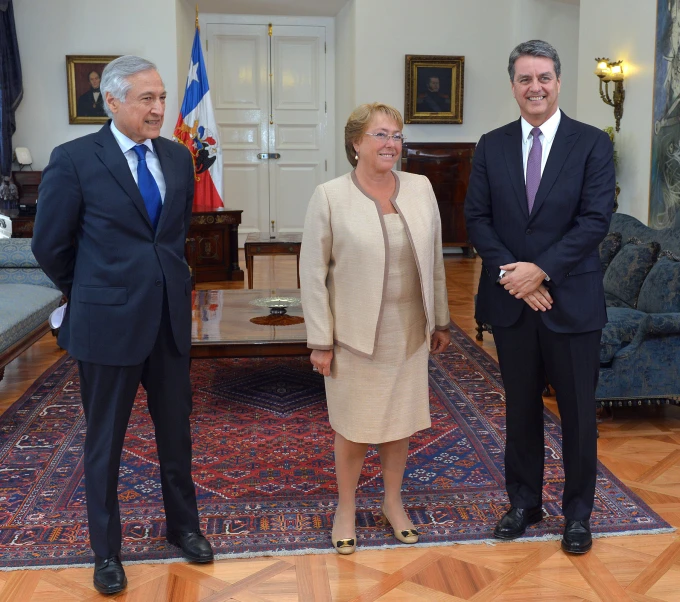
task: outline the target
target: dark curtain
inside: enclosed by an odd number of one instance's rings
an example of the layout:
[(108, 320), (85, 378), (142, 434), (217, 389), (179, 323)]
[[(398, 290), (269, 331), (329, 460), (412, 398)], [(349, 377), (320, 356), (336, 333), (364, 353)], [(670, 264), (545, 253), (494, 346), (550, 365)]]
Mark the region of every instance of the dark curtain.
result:
[(12, 0), (0, 0), (0, 157), (0, 173), (7, 176), (11, 175), (12, 153), (12, 136), (16, 130), (15, 111), (22, 99), (23, 95), (21, 67), (13, 11)]

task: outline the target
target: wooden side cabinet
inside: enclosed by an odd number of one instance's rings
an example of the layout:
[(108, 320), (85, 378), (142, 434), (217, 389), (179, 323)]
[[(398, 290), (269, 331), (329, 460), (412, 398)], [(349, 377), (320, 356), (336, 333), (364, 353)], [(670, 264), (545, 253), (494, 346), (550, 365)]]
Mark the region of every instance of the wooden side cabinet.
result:
[(192, 215), (188, 238), (194, 238), (196, 246), (195, 268), (195, 279), (196, 283), (228, 280), (239, 281), (244, 281), (244, 273), (238, 263), (238, 226), (241, 222), (242, 210), (224, 210), (194, 213)]
[(444, 247), (461, 247), (467, 257), (474, 257), (474, 250), (467, 234), (464, 216), (464, 202), (467, 190), (476, 143), (428, 143), (408, 142), (403, 144), (401, 170), (424, 175), (431, 181), (438, 202), (442, 225), (442, 241)]

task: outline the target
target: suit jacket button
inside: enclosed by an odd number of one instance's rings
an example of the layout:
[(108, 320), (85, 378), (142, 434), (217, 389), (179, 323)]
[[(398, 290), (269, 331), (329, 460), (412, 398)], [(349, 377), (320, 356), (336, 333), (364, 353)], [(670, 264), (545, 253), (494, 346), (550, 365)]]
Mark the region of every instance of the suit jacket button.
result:
[(525, 234), (530, 235), (532, 232), (532, 228), (531, 230), (530, 228), (526, 230), (525, 233)]
[(162, 286), (162, 281), (159, 279), (158, 278), (155, 282), (155, 285), (158, 287)]

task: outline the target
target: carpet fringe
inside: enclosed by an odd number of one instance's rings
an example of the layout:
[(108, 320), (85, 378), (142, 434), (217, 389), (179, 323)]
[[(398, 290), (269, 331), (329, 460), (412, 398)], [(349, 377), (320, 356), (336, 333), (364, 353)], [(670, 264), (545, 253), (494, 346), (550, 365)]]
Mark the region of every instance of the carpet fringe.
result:
[[(406, 546), (402, 543), (375, 545), (357, 545), (357, 551), (366, 551), (383, 549), (445, 547), (449, 547), (457, 545), (479, 545), (484, 544), (490, 546), (503, 545), (507, 543), (531, 543), (555, 540), (561, 540), (561, 534), (548, 534), (543, 536), (533, 537), (523, 537), (507, 542), (492, 538), (474, 540), (449, 542), (422, 542)], [(284, 556), (319, 555), (337, 553), (330, 545), (327, 549), (308, 548), (296, 550), (283, 550), (252, 552), (239, 552), (215, 554), (215, 561), (224, 560)], [(592, 533), (593, 539), (613, 537), (666, 534), (676, 532), (676, 528), (671, 527), (651, 530), (636, 530), (617, 532)], [(72, 568), (93, 568), (93, 562), (85, 563), (38, 566), (12, 567), (0, 567), (0, 571), (35, 570), (52, 570)], [(162, 559), (129, 561), (123, 561), (124, 566), (144, 564), (169, 564), (183, 562), (188, 563), (185, 558), (179, 557)]]

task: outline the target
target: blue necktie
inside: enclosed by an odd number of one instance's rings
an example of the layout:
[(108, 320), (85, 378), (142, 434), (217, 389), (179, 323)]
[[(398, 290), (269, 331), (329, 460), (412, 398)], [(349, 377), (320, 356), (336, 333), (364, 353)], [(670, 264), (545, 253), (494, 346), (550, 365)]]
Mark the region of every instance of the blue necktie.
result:
[(145, 156), (145, 152), (149, 150), (147, 146), (141, 144), (132, 147), (138, 157), (137, 174), (138, 186), (143, 199), (150, 219), (155, 231), (159, 220), (162, 207), (160, 191), (156, 182), (148, 167)]

